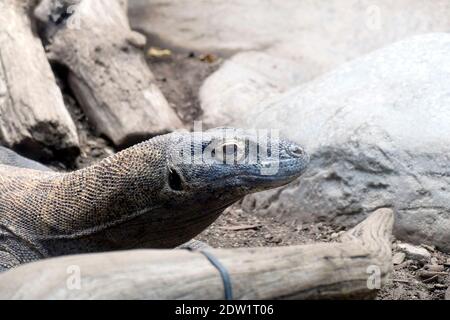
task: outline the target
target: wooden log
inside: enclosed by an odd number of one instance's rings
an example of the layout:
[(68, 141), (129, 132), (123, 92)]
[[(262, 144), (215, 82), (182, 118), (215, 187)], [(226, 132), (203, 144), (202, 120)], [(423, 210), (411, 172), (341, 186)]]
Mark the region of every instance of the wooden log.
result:
[(40, 39), (33, 33), (31, 22), (28, 17), (29, 1), (0, 0), (0, 143), (34, 158), (40, 159), (51, 156), (54, 152), (73, 155), (78, 152), (78, 139), (75, 126), (64, 104), (62, 95), (57, 85)]
[[(143, 52), (146, 41), (144, 36), (130, 29), (126, 11), (126, 0), (63, 0), (62, 6), (66, 9), (61, 11), (61, 0), (43, 0), (35, 11), (35, 15), (44, 26), (47, 39), (50, 59), (68, 67), (69, 71), (69, 85), (88, 118), (97, 131), (110, 139), (117, 146), (126, 146), (149, 137), (174, 130), (182, 127), (182, 123), (157, 86), (154, 77), (145, 60)], [(79, 4), (72, 5), (74, 1)]]
[[(344, 243), (322, 243), (298, 246), (269, 248), (213, 249), (209, 250), (226, 268), (230, 275), (235, 299), (316, 299), (373, 297), (392, 269), (391, 243), (390, 239), (393, 223), (393, 211), (389, 209), (380, 209), (344, 236)], [(138, 250), (132, 251), (72, 256), (37, 262), (22, 266), (0, 275), (0, 298), (5, 299), (185, 299), (224, 299), (223, 283), (216, 268), (211, 265), (202, 253), (183, 250)]]

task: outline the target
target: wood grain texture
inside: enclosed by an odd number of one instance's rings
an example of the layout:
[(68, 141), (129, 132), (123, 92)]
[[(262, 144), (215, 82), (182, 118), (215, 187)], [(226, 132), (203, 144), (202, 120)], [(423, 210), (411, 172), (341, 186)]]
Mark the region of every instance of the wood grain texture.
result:
[(49, 43), (49, 58), (69, 68), (69, 85), (92, 125), (102, 134), (109, 138), (117, 146), (127, 146), (158, 134), (169, 132), (182, 127), (182, 123), (157, 86), (154, 77), (145, 60), (143, 51), (146, 41), (144, 36), (130, 29), (126, 11), (126, 1), (122, 0), (77, 1), (76, 5), (67, 6), (67, 10), (71, 15), (66, 21), (55, 26), (48, 18), (48, 11), (55, 7), (50, 4), (55, 0), (45, 0), (35, 9), (35, 16), (44, 24)]
[(0, 5), (0, 143), (9, 147), (29, 150), (28, 154), (36, 158), (47, 156), (55, 151), (63, 153), (76, 152), (78, 148), (78, 139), (75, 126), (64, 104), (62, 95), (57, 85), (40, 39), (32, 32), (32, 26), (27, 12), (29, 3), (24, 1), (1, 0)]
[[(210, 250), (229, 271), (235, 299), (306, 299), (361, 298), (373, 297), (377, 291), (368, 285), (373, 267), (379, 271), (380, 283), (384, 283), (392, 268), (391, 242), (390, 238), (394, 219), (393, 211), (389, 209), (380, 209), (343, 236), (343, 243), (321, 243), (299, 246), (267, 248), (215, 249)], [(191, 252), (183, 250), (137, 250), (113, 253), (70, 256), (28, 264), (0, 275), (0, 298), (9, 299), (185, 299), (224, 299), (223, 283), (218, 272), (200, 252)], [(74, 285), (73, 278), (79, 271), (81, 281), (79, 289), (69, 289)]]

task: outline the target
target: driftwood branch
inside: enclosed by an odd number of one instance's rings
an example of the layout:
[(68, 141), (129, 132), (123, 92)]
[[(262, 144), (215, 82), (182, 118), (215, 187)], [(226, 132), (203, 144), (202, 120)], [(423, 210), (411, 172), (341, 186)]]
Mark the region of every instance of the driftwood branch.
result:
[(1, 0), (0, 5), (0, 143), (9, 147), (30, 152), (26, 154), (35, 158), (49, 157), (55, 152), (65, 153), (78, 153), (78, 139), (75, 126), (64, 104), (62, 95), (57, 85), (41, 41), (33, 32), (32, 24), (28, 16), (30, 1)]
[(126, 146), (149, 137), (181, 128), (182, 123), (157, 86), (154, 77), (145, 60), (143, 51), (146, 41), (144, 36), (130, 29), (126, 11), (126, 0), (121, 0), (43, 0), (35, 10), (35, 16), (40, 22), (48, 43), (49, 59), (65, 66), (69, 69), (69, 85), (92, 125), (102, 134), (109, 138), (116, 146)]
[[(392, 261), (390, 236), (393, 224), (393, 212), (389, 209), (381, 209), (346, 234), (341, 243), (326, 243), (298, 246), (271, 248), (213, 249), (209, 251), (229, 270), (235, 299), (285, 299), (364, 298), (374, 296), (380, 284), (383, 284), (391, 270)], [(29, 298), (46, 299), (95, 299), (99, 298), (122, 299), (224, 299), (223, 283), (217, 271), (201, 253), (182, 250), (142, 250), (66, 257), (38, 262), (23, 266), (0, 275), (0, 298), (25, 299)], [(76, 280), (77, 272), (81, 279), (78, 290)]]

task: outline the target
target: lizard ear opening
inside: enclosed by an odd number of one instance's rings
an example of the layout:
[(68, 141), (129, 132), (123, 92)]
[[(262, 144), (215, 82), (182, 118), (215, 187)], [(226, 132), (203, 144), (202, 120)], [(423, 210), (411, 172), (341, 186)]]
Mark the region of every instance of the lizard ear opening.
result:
[(169, 185), (172, 190), (179, 191), (183, 190), (181, 177), (180, 176), (177, 172), (177, 171), (172, 168), (169, 168), (168, 171), (169, 172), (168, 181)]

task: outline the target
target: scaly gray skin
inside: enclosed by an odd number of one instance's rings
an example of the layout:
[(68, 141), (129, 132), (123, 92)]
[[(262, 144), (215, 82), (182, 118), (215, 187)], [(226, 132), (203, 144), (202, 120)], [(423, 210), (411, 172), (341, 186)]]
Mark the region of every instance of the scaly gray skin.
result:
[[(50, 168), (38, 162), (24, 157), (7, 148), (0, 146), (0, 164), (2, 164), (16, 167), (32, 169), (42, 171), (52, 171)], [(211, 249), (207, 244), (197, 240), (193, 239), (177, 247), (181, 249), (200, 250)], [(2, 254), (0, 251), (0, 255)]]
[[(259, 146), (257, 138), (237, 129), (218, 128), (202, 133), (175, 133), (157, 137), (118, 153), (88, 168), (68, 173), (47, 172), (5, 165), (0, 165), (0, 271), (34, 260), (61, 255), (139, 248), (174, 248), (193, 238), (217, 219), (224, 209), (248, 194), (287, 184), (301, 175), (310, 159), (300, 146), (283, 139), (277, 145), (273, 140), (272, 145), (279, 147), (279, 158), (261, 159), (247, 163), (223, 163), (223, 153), (229, 159), (249, 149), (255, 150)], [(192, 150), (207, 150), (211, 154), (215, 154), (215, 158), (191, 161)], [(278, 165), (278, 171), (270, 175), (263, 175), (261, 170), (271, 165)], [(180, 154), (188, 157), (189, 161), (180, 161)], [(223, 152), (223, 145), (232, 146)]]

